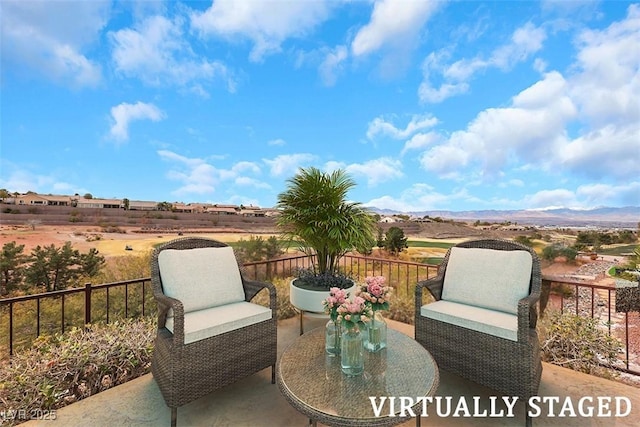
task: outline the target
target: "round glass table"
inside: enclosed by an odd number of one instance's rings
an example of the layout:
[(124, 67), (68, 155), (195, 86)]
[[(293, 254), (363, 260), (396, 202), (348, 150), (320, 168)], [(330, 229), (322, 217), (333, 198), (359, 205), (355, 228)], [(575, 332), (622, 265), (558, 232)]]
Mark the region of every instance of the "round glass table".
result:
[[(309, 417), (310, 421), (332, 426), (389, 426), (399, 424), (411, 418), (408, 411), (401, 412), (400, 397), (414, 398), (434, 396), (439, 383), (439, 371), (433, 357), (414, 339), (393, 329), (388, 330), (387, 347), (376, 353), (365, 352), (364, 374), (354, 377), (348, 377), (341, 372), (340, 357), (327, 354), (324, 348), (324, 328), (320, 327), (302, 335), (285, 349), (277, 364), (276, 371), (277, 383), (285, 399), (300, 412)], [(421, 404), (417, 402), (413, 408), (418, 426), (420, 421)], [(390, 404), (390, 397), (395, 397), (394, 404)], [(381, 406), (382, 396), (387, 398)], [(370, 397), (376, 398), (374, 404)]]

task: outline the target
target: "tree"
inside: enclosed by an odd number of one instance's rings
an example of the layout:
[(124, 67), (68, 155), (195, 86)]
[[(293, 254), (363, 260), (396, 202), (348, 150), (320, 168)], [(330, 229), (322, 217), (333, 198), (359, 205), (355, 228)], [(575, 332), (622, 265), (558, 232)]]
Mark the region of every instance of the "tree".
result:
[(514, 240), (517, 242), (529, 247), (533, 247), (533, 242), (531, 238), (527, 236), (521, 235), (519, 236), (517, 236)]
[(388, 231), (386, 232), (384, 246), (386, 250), (395, 255), (397, 255), (401, 252), (408, 247), (406, 238), (404, 232), (401, 228), (397, 227), (390, 227)]
[(376, 246), (380, 248), (383, 248), (384, 246), (384, 232), (382, 228), (378, 228), (378, 232), (376, 242)]
[(56, 248), (54, 244), (44, 247), (38, 246), (34, 248), (29, 259), (31, 263), (26, 269), (25, 274), (26, 279), (29, 284), (37, 286), (44, 286), (46, 291), (53, 291), (63, 289), (82, 276), (95, 276), (106, 260), (94, 248), (90, 250), (88, 254), (83, 255), (77, 250), (72, 249), (71, 242), (66, 242), (62, 247)]
[(157, 210), (162, 211), (172, 211), (173, 209), (173, 205), (170, 203), (165, 201), (157, 204)]
[(131, 201), (127, 198), (123, 198), (122, 201), (122, 206), (124, 210), (129, 210), (130, 202)]
[(10, 194), (6, 189), (2, 188), (4, 189), (0, 189), (0, 199), (4, 199), (10, 197)]
[(280, 242), (276, 236), (270, 236), (267, 240), (265, 246), (265, 255), (266, 259), (272, 259), (282, 254), (282, 248)]
[(84, 194), (83, 198), (88, 199), (93, 199), (93, 197), (91, 193), (87, 193), (85, 194)]
[(17, 288), (21, 283), (24, 270), (24, 266), (23, 265), (27, 259), (23, 252), (25, 245), (16, 245), (16, 243), (12, 241), (4, 244), (0, 256), (0, 296), (6, 295), (11, 291)]
[(102, 268), (106, 262), (104, 257), (100, 255), (98, 250), (95, 248), (90, 248), (89, 252), (85, 254), (80, 254), (80, 262), (82, 274), (87, 277), (93, 277), (97, 276)]
[(317, 255), (317, 272), (321, 275), (338, 275), (338, 261), (346, 252), (371, 247), (375, 241), (375, 220), (360, 203), (347, 201), (347, 192), (356, 185), (344, 170), (337, 170), (331, 173), (324, 173), (313, 167), (306, 169), (301, 169), (293, 178), (289, 179), (287, 189), (278, 195), (277, 207), (281, 210), (276, 222), (282, 230), (284, 237), (296, 240), (301, 244), (301, 249), (308, 255)]

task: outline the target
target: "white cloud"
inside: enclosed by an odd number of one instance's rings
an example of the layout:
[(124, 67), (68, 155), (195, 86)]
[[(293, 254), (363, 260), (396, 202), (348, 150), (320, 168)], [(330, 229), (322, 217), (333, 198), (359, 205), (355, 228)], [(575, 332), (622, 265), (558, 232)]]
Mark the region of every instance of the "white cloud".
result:
[(247, 161), (240, 161), (232, 166), (232, 171), (236, 174), (247, 172), (251, 172), (258, 175), (261, 171), (260, 167), (256, 163)]
[(197, 158), (189, 158), (168, 150), (158, 150), (160, 158), (171, 163), (173, 167), (166, 173), (169, 179), (181, 183), (180, 187), (171, 193), (178, 196), (183, 196), (191, 194), (209, 194), (214, 193), (219, 185), (225, 181), (243, 187), (252, 187), (260, 189), (270, 189), (269, 185), (262, 181), (246, 176), (247, 173), (254, 174), (260, 174), (260, 167), (252, 162), (242, 161), (232, 165), (229, 169), (222, 169), (208, 163), (205, 159)]
[(239, 186), (247, 187), (251, 187), (259, 189), (264, 189), (268, 190), (272, 188), (270, 185), (263, 181), (253, 178), (242, 176), (235, 179), (235, 184)]
[[(546, 32), (541, 27), (537, 27), (529, 22), (513, 32), (510, 42), (498, 47), (486, 59), (481, 55), (469, 59), (464, 58), (447, 65), (451, 52), (447, 49), (443, 49), (437, 52), (430, 53), (425, 59), (422, 65), (423, 79), (418, 89), (418, 95), (421, 102), (438, 103), (450, 97), (465, 93), (469, 90), (468, 82), (477, 72), (490, 68), (496, 68), (506, 71), (510, 70), (515, 64), (526, 61), (543, 47), (543, 43), (546, 38)], [(438, 85), (433, 82), (438, 78), (443, 79)]]
[(539, 165), (554, 161), (558, 152), (566, 142), (565, 126), (577, 117), (577, 110), (567, 93), (567, 83), (559, 73), (552, 72), (545, 75), (543, 79), (513, 97), (511, 106), (503, 108), (490, 108), (480, 112), (464, 131), (455, 131), (444, 143), (433, 147), (421, 155), (421, 165), (427, 170), (438, 173), (450, 178), (461, 177), (459, 172), (470, 166), (480, 168), (482, 177), (494, 177), (510, 165), (531, 163)]
[(96, 86), (102, 81), (101, 66), (84, 55), (83, 50), (90, 46), (98, 37), (108, 20), (111, 5), (111, 1), (71, 2), (29, 1), (17, 1), (7, 0), (2, 2), (2, 14), (0, 14), (0, 37), (2, 41), (2, 62), (3, 73), (11, 69), (13, 64), (24, 65), (33, 73), (72, 87)]
[(280, 138), (276, 138), (278, 139), (269, 140), (267, 144), (271, 146), (282, 146), (286, 145), (286, 141)]
[(430, 132), (426, 133), (418, 133), (414, 135), (407, 141), (406, 141), (402, 150), (401, 155), (404, 155), (407, 151), (414, 150), (423, 149), (427, 147), (436, 143), (441, 140), (441, 136), (436, 132)]
[(203, 12), (192, 12), (191, 17), (191, 26), (205, 35), (219, 35), (230, 39), (245, 38), (253, 41), (253, 47), (249, 56), (252, 61), (260, 61), (267, 55), (280, 51), (282, 43), (289, 37), (301, 37), (305, 35), (326, 19), (332, 6), (330, 1), (271, 1), (249, 0), (245, 1), (225, 0), (215, 0), (210, 8)]
[(132, 121), (145, 120), (150, 120), (156, 122), (164, 119), (167, 116), (153, 104), (138, 102), (135, 104), (123, 103), (111, 108), (111, 114), (113, 123), (110, 130), (110, 136), (118, 141), (125, 141), (129, 139), (129, 126)]
[(156, 15), (145, 19), (134, 27), (109, 33), (113, 50), (112, 55), (116, 70), (124, 76), (138, 78), (149, 85), (158, 86), (167, 84), (184, 87), (200, 96), (207, 97), (208, 93), (201, 84), (217, 80), (223, 81), (230, 92), (234, 92), (237, 84), (231, 73), (221, 61), (211, 61), (206, 58), (196, 55), (184, 36), (182, 28), (184, 24), (182, 19), (178, 16), (172, 20)]
[(68, 173), (63, 176), (56, 176), (60, 173), (51, 173), (44, 175), (30, 170), (31, 165), (18, 165), (4, 159), (0, 159), (0, 170), (4, 173), (0, 177), (0, 188), (6, 189), (11, 193), (15, 192), (24, 193), (31, 191), (44, 194), (71, 194), (76, 193), (83, 194), (88, 192), (85, 188), (75, 184), (69, 183), (61, 178), (69, 179)]
[(348, 173), (361, 176), (365, 177), (369, 186), (375, 186), (380, 183), (403, 177), (402, 168), (402, 163), (398, 160), (384, 157), (377, 159), (371, 160), (364, 163), (356, 163), (347, 165), (345, 169)]
[(269, 166), (271, 175), (276, 176), (292, 175), (296, 173), (298, 169), (313, 161), (316, 157), (314, 155), (306, 153), (300, 153), (298, 154), (280, 155), (272, 159), (263, 159), (263, 162)]
[(395, 139), (405, 139), (417, 132), (433, 127), (438, 123), (438, 119), (429, 114), (425, 114), (423, 115), (414, 115), (404, 129), (399, 129), (392, 123), (386, 120), (382, 117), (378, 117), (369, 123), (367, 133), (367, 138), (371, 140), (379, 134), (389, 136)]
[[(544, 74), (542, 79), (514, 96), (510, 105), (502, 108), (490, 108), (481, 112), (470, 122), (465, 130), (453, 132), (445, 142), (433, 145), (419, 156), (422, 167), (443, 177), (457, 179), (472, 173), (483, 178), (502, 177), (512, 167), (522, 170), (539, 170), (546, 173), (567, 172), (592, 179), (610, 179), (619, 183), (637, 178), (640, 161), (640, 86), (640, 56), (628, 54), (640, 45), (640, 6), (631, 5), (627, 17), (601, 30), (585, 30), (577, 37), (577, 61), (569, 67), (570, 74), (565, 77), (556, 70)], [(566, 192), (554, 192), (550, 194), (541, 192), (527, 202), (534, 206), (543, 207), (555, 196), (562, 202), (554, 204), (568, 206), (582, 201), (575, 195), (569, 197)], [(538, 45), (537, 41), (527, 46), (534, 51)]]
[(456, 202), (483, 203), (481, 200), (469, 195), (465, 189), (456, 190), (447, 195), (437, 191), (433, 186), (422, 183), (417, 183), (404, 190), (400, 191), (397, 197), (387, 195), (371, 200), (363, 204), (366, 206), (372, 206), (384, 209), (390, 209), (405, 212), (416, 212), (421, 211), (447, 209)]
[(338, 76), (337, 75), (342, 69), (342, 65), (348, 56), (348, 51), (346, 47), (341, 45), (327, 53), (319, 68), (319, 73), (323, 83), (327, 86), (331, 86), (335, 85)]
[(354, 56), (362, 56), (370, 54), (386, 46), (396, 49), (405, 47), (409, 44), (413, 44), (423, 26), (438, 8), (442, 2), (432, 1), (376, 0), (370, 22), (358, 31), (351, 45), (351, 50)]
[(640, 203), (640, 181), (632, 181), (630, 182), (617, 185), (603, 184), (588, 184), (578, 187), (575, 194), (582, 200), (585, 207), (602, 206), (638, 206)]
[(566, 189), (555, 189), (553, 190), (543, 190), (531, 195), (526, 196), (523, 201), (526, 207), (534, 209), (561, 207), (580, 207), (574, 192)]
[(570, 170), (575, 174), (597, 179), (605, 177), (612, 177), (619, 180), (633, 179), (639, 176), (640, 154), (640, 124), (622, 127), (609, 125), (597, 130), (585, 134), (567, 143), (558, 153), (557, 163)]
[(640, 56), (638, 52), (640, 44), (640, 5), (630, 5), (626, 18), (602, 30), (585, 30), (579, 36), (576, 43), (579, 49), (576, 66), (577, 72), (572, 79), (573, 86), (572, 95), (579, 104), (588, 121), (600, 125), (607, 123), (627, 124), (640, 123)]
[(497, 67), (503, 70), (509, 70), (517, 63), (525, 61), (530, 57), (541, 49), (546, 38), (546, 33), (544, 29), (535, 26), (529, 22), (522, 27), (517, 29), (513, 34), (510, 43), (500, 47), (493, 52), (488, 62), (489, 65)]

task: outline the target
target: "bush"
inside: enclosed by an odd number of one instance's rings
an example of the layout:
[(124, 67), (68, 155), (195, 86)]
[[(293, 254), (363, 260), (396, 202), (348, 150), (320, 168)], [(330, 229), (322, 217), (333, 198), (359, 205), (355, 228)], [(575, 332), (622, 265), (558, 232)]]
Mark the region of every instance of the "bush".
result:
[[(291, 304), (289, 298), (289, 285), (291, 278), (284, 279), (280, 278), (277, 278), (270, 281), (276, 287), (277, 301), (277, 319), (282, 320), (294, 317), (297, 313), (295, 309)], [(267, 290), (263, 288), (252, 301), (254, 303), (269, 307), (269, 295)]]
[(620, 363), (618, 356), (622, 353), (622, 343), (599, 327), (600, 323), (598, 319), (553, 311), (543, 318), (540, 325), (543, 360), (558, 365), (582, 372), (607, 378), (613, 378), (617, 377), (617, 372), (601, 365), (605, 364), (614, 366)]
[(16, 353), (10, 361), (4, 361), (0, 366), (0, 400), (7, 409), (24, 409), (27, 414), (40, 410), (50, 410), (59, 408), (150, 372), (151, 357), (156, 328), (155, 319), (148, 318), (133, 320), (127, 320), (104, 325), (89, 325), (88, 329), (76, 328), (65, 334), (38, 338), (30, 349)]
[(577, 249), (556, 244), (555, 244), (544, 247), (541, 257), (546, 260), (553, 260), (557, 257), (561, 256), (565, 257), (569, 261), (574, 261), (577, 255)]
[(397, 321), (413, 325), (414, 323), (414, 315), (415, 309), (414, 302), (413, 298), (409, 298), (404, 296), (396, 296), (391, 299), (389, 305), (389, 310), (385, 312), (384, 317)]

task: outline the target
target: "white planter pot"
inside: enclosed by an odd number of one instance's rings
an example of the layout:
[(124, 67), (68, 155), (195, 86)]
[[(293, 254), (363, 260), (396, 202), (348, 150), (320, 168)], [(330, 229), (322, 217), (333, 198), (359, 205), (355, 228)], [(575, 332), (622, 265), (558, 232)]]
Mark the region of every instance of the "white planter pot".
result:
[[(324, 314), (324, 307), (323, 302), (330, 294), (330, 290), (309, 290), (300, 288), (294, 285), (295, 279), (290, 282), (290, 301), (293, 306), (302, 311), (320, 314)], [(355, 295), (357, 285), (354, 283), (352, 287), (346, 289), (347, 293), (351, 296)]]

